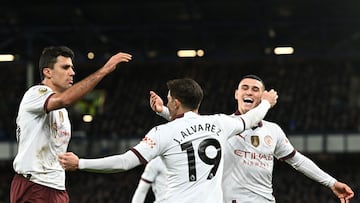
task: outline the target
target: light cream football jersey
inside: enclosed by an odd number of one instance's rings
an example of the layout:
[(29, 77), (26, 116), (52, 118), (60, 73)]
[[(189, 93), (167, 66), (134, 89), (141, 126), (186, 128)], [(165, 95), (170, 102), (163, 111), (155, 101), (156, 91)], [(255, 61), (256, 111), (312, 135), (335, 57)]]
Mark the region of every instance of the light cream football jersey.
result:
[(48, 113), (45, 112), (45, 104), (54, 92), (49, 87), (42, 85), (37, 85), (30, 88), (24, 95), (20, 104), (18, 114), (16, 121), (17, 125), (17, 131), (18, 151), (13, 163), (14, 170), (20, 174), (32, 174), (30, 180), (36, 183), (53, 188), (61, 190), (65, 190), (65, 172), (59, 163), (57, 155), (66, 152), (71, 135), (71, 127), (67, 110), (64, 108), (52, 111)]
[(244, 123), (240, 118), (236, 119), (226, 115), (221, 114), (209, 116), (201, 116), (192, 112), (187, 112), (184, 116), (162, 125), (152, 128), (144, 138), (133, 150), (137, 151), (139, 158), (143, 158), (148, 161), (160, 155), (166, 166), (168, 171), (168, 179), (167, 202), (180, 202), (184, 203), (191, 202), (195, 202), (218, 203), (223, 201), (223, 195), (221, 187), (223, 171), (224, 146), (230, 136), (243, 131), (244, 127)]
[(166, 198), (167, 185), (167, 171), (166, 167), (161, 159), (161, 157), (156, 157), (156, 158), (152, 160), (147, 164), (141, 177), (142, 180), (147, 182), (151, 184), (151, 187), (155, 197), (155, 199), (154, 203), (158, 203), (165, 202)]
[(237, 200), (237, 202), (253, 202), (256, 200), (250, 198), (260, 196), (270, 201), (274, 201), (272, 185), (272, 177), (274, 161), (274, 158), (280, 159), (289, 155), (294, 152), (294, 148), (288, 140), (284, 132), (277, 124), (263, 120), (260, 126), (252, 129), (246, 130), (238, 135), (229, 139), (225, 157), (225, 167), (223, 187), (224, 191), (224, 195), (226, 202), (232, 202), (232, 200)]

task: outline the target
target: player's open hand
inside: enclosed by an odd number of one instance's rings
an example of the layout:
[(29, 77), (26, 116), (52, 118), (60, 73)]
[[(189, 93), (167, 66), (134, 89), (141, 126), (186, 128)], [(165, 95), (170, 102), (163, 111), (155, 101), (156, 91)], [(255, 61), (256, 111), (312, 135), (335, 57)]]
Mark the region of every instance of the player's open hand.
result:
[(277, 92), (273, 89), (269, 90), (271, 91), (264, 91), (261, 98), (263, 101), (263, 99), (268, 100), (272, 108), (277, 102), (278, 96)]
[(162, 112), (163, 110), (163, 101), (160, 96), (157, 95), (154, 91), (150, 91), (150, 106), (152, 109), (154, 111), (158, 113)]
[(349, 203), (351, 198), (353, 198), (354, 194), (354, 193), (350, 187), (347, 184), (337, 181), (331, 188), (334, 194), (339, 198), (341, 203)]
[(103, 67), (103, 69), (109, 73), (116, 69), (116, 67), (119, 63), (124, 62), (128, 62), (132, 59), (132, 55), (123, 52), (119, 52), (111, 57)]
[(62, 167), (66, 170), (73, 171), (78, 169), (79, 159), (77, 155), (71, 152), (67, 152), (63, 154), (58, 156), (59, 161)]

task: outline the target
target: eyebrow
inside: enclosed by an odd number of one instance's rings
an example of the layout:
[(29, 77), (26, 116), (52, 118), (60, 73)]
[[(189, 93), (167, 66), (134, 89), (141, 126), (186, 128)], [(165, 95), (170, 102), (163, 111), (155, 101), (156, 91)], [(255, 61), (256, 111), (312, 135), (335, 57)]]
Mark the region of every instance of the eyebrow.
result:
[(73, 65), (65, 64), (66, 65), (61, 65), (62, 68), (74, 68), (74, 66)]

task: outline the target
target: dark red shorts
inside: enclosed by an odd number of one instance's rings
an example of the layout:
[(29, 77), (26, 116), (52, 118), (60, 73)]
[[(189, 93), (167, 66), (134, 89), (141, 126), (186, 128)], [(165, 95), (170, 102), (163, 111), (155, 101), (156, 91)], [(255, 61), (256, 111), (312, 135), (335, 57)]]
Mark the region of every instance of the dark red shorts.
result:
[(69, 197), (67, 191), (54, 189), (49, 187), (43, 186), (30, 181), (29, 178), (24, 177), (23, 175), (15, 174), (12, 181), (11, 185), (10, 194), (10, 203), (25, 203), (23, 202), (32, 203), (69, 203)]

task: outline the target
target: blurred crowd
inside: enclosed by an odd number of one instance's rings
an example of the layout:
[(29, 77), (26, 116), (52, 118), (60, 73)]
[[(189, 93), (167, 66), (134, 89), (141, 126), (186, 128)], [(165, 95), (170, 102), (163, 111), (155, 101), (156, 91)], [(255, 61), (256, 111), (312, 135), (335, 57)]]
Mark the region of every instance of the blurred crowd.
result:
[[(287, 133), (312, 132), (358, 132), (360, 127), (360, 119), (358, 115), (360, 111), (360, 78), (358, 62), (347, 62), (336, 60), (332, 61), (312, 60), (303, 61), (297, 60), (267, 60), (256, 62), (252, 61), (239, 63), (193, 61), (174, 63), (151, 62), (146, 64), (138, 63), (128, 64), (106, 78), (96, 88), (103, 91), (104, 101), (102, 105), (98, 107), (92, 123), (83, 123), (82, 116), (85, 112), (79, 112), (74, 106), (70, 108), (72, 122), (75, 130), (84, 130), (88, 136), (133, 136), (142, 137), (151, 127), (165, 121), (156, 116), (149, 107), (149, 91), (154, 89), (166, 101), (167, 89), (165, 84), (167, 80), (182, 77), (191, 77), (198, 81), (204, 89), (205, 93), (203, 104), (200, 110), (202, 114), (215, 113), (219, 112), (229, 114), (234, 112), (236, 107), (234, 92), (241, 77), (247, 74), (257, 74), (264, 80), (267, 89), (275, 88), (280, 96), (277, 106), (270, 111), (266, 118), (279, 124)], [(27, 79), (24, 68), (16, 68), (5, 67), (7, 73), (0, 76), (5, 86), (0, 92), (0, 96), (7, 99), (0, 100), (0, 139), (14, 139), (15, 125), (15, 120), (20, 99), (26, 89)], [(76, 78), (80, 79), (98, 67), (82, 68), (80, 63), (76, 71)]]

